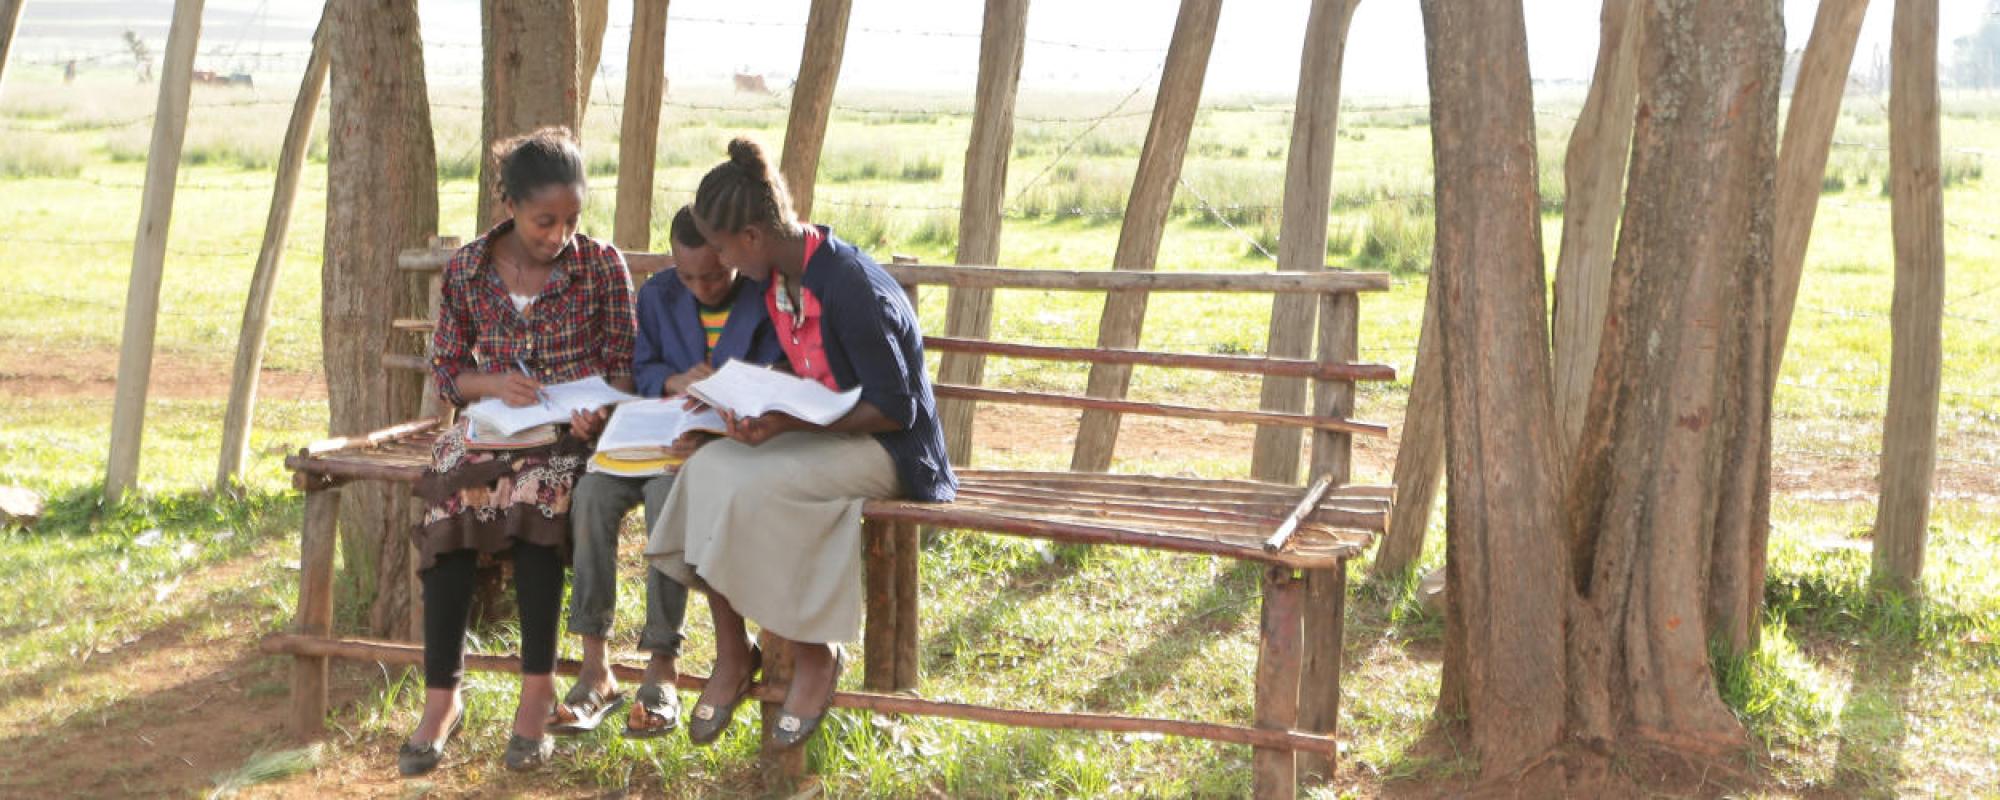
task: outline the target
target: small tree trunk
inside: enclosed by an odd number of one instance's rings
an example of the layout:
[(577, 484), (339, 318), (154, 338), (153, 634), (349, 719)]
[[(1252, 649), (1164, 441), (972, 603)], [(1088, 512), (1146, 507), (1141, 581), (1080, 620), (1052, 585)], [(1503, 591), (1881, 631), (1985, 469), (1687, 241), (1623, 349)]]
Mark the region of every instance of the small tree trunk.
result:
[(580, 52), (577, 64), (578, 78), (578, 121), (584, 118), (590, 103), (590, 93), (595, 75), (599, 69), (604, 40), (608, 25), (608, 0), (577, 0), (578, 18), (578, 43)]
[(796, 215), (802, 219), (811, 219), (818, 164), (832, 108), (853, 0), (813, 0), (809, 13), (797, 82), (788, 118), (779, 171), (790, 191)]
[(1639, 15), (1633, 12), (1638, 0), (1604, 0), (1597, 62), (1590, 89), (1570, 139), (1564, 166), (1566, 186), (1562, 234), (1556, 274), (1554, 325), (1555, 403), (1562, 456), (1572, 455), (1582, 425), (1603, 326), (1624, 173), (1630, 146), (1637, 92)]
[[(422, 352), (409, 335), (391, 332), (391, 319), (424, 315), (425, 289), (420, 280), (396, 268), (398, 252), (427, 243), (436, 232), (438, 215), (434, 147), (425, 82), (418, 17), (414, 0), (334, 0), (331, 5), (329, 176), (322, 286), (322, 347), (329, 392), (330, 432), (337, 435), (361, 433), (407, 419), (418, 407), (422, 383), (418, 375), (384, 369), (381, 355), (392, 350), (414, 354)], [(408, 537), (411, 509), (406, 487), (363, 481), (341, 491), (342, 548), (352, 589), (371, 601), (371, 629), (378, 635), (407, 638), (411, 593)]]
[(629, 48), (620, 143), (619, 174), (613, 241), (619, 248), (644, 252), (650, 245), (657, 142), (665, 88), (664, 55), (669, 0), (639, 0), (635, 3)]
[(1440, 289), (1434, 266), (1427, 292), (1415, 364), (1393, 474), (1395, 496), (1388, 532), (1378, 547), (1372, 571), (1378, 577), (1397, 576), (1407, 572), (1422, 554), (1429, 522), (1444, 473), (1445, 421)]
[(1455, 639), (1473, 746), (1486, 775), (1512, 775), (1560, 744), (1564, 729), (1563, 633), (1568, 592), (1558, 536), (1557, 477), (1536, 171), (1536, 145), (1524, 23), (1520, 3), (1424, 0), (1436, 172), (1437, 238), (1432, 278), (1441, 294), (1447, 461), (1451, 491), (1447, 497), (1448, 637)]
[(1934, 468), (1941, 357), (1941, 321), (1944, 281), (1938, 82), (1936, 71), (1938, 9), (1936, 0), (1897, 0), (1892, 33), (1892, 86), (1890, 102), (1891, 202), (1897, 270), (1891, 311), (1892, 331), (1891, 374), (1881, 462), (1881, 495), (1874, 529), (1874, 583), (1909, 596), (1920, 590)]
[(563, 126), (580, 133), (582, 98), (579, 80), (579, 0), (481, 0), (483, 35), (483, 78), (482, 153), (477, 228), (481, 234), (505, 216), (498, 197), (498, 163), (491, 149), (502, 140), (548, 126)]

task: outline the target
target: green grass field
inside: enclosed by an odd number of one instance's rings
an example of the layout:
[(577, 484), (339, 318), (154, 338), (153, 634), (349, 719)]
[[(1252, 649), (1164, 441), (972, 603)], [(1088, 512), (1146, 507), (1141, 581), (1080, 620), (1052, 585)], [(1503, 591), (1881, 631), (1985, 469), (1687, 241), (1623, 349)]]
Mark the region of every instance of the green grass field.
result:
[[(563, 744), (555, 769), (524, 784), (497, 768), (512, 703), (511, 680), (481, 674), (468, 682), (473, 718), (446, 771), (407, 785), (391, 777), (392, 752), (415, 719), (420, 679), (367, 666), (343, 670), (331, 740), (308, 751), (279, 733), (287, 662), (255, 654), (256, 639), (286, 626), (293, 606), (298, 505), (280, 456), (326, 431), (312, 376), (320, 371), (318, 258), (324, 226), (323, 132), (303, 183), (265, 364), (303, 388), (261, 398), (243, 500), (208, 498), (228, 373), (290, 94), (197, 90), (171, 232), (156, 357), (183, 385), (151, 402), (138, 495), (117, 508), (98, 507), (125, 285), (145, 163), (147, 91), (122, 82), (61, 87), (47, 70), (11, 71), (0, 104), (0, 368), (0, 483), (40, 491), (52, 508), (35, 530), (0, 535), (0, 718), (5, 746), (49, 754), (115, 731), (151, 766), (114, 767), (93, 786), (105, 794), (246, 787), (302, 795), (318, 782), (368, 794), (637, 791), (681, 796), (738, 795), (754, 782), (754, 726), (742, 723), (713, 751), (672, 738), (636, 745), (606, 733)], [(1891, 275), (1885, 122), (1874, 99), (1852, 101), (1840, 126), (1777, 399), (1772, 551), (1764, 650), (1718, 676), (1762, 748), (1748, 792), (1771, 795), (1994, 795), (2000, 787), (2000, 575), (2000, 311), (2000, 175), (1986, 175), (2000, 128), (1993, 98), (1946, 96), (1948, 263), (1939, 475), (1923, 604), (1875, 600), (1864, 589), (1887, 364)], [(924, 695), (983, 702), (1248, 720), (1256, 622), (1255, 575), (1217, 561), (1108, 550), (1084, 553), (1011, 539), (945, 536), (925, 552)], [(1169, 739), (1033, 732), (954, 722), (837, 715), (810, 749), (826, 793), (839, 796), (1242, 796), (1249, 788), (1249, 750)], [(968, 122), (962, 98), (843, 94), (822, 159), (816, 218), (875, 251), (950, 260)], [(1359, 99), (1342, 113), (1328, 263), (1393, 272), (1394, 291), (1362, 300), (1362, 354), (1410, 374), (1428, 268), (1430, 166), (1426, 111), (1405, 101)], [(1102, 268), (1109, 263), (1147, 120), (1111, 96), (1029, 96), (1020, 105), (1001, 263), (1011, 266)], [(1417, 747), (1435, 699), (1441, 621), (1415, 604), (1413, 583), (1367, 580), (1365, 560), (1354, 565), (1341, 734), (1347, 747), (1339, 781), (1319, 793), (1369, 795), (1413, 785), (1447, 792), (1468, 768), (1447, 749)], [(1270, 270), (1291, 118), (1284, 99), (1214, 99), (1199, 119), (1158, 267), (1164, 270)], [(748, 132), (775, 148), (782, 139), (783, 110), (676, 86), (661, 135), (654, 239), (729, 136)], [(1204, 295), (1155, 299), (1142, 342), (1148, 348), (1224, 353), (1262, 351), (1269, 300)], [(434, 92), (443, 234), (471, 237), (478, 124), (471, 91)], [(996, 337), (1056, 344), (1093, 342), (1100, 303), (1094, 297), (1018, 291), (996, 303)], [(1231, 477), (1247, 472), (1247, 448), (1186, 445), (1157, 432), (1118, 467)], [(583, 135), (594, 177), (585, 230), (609, 235), (619, 108), (593, 108)], [(1560, 161), (1574, 98), (1544, 98), (1541, 112), (1546, 249), (1552, 266), (1560, 232)], [(1140, 368), (1133, 396), (1254, 404), (1253, 382)], [(248, 729), (166, 759), (161, 729), (225, 710)], [(988, 366), (989, 382), (1012, 388), (1082, 387), (1085, 371), (1001, 359)], [(0, 761), (0, 795), (72, 787), (53, 756)], [(1062, 467), (1065, 439), (978, 453), (983, 465)], [(1359, 417), (1399, 422), (1408, 380), (1362, 390)], [(690, 614), (687, 669), (705, 672), (710, 636), (700, 602)], [(1361, 456), (1359, 479), (1385, 483), (1391, 463), (1380, 446)], [(635, 545), (619, 619), (641, 618)], [(920, 308), (927, 330), (941, 329), (944, 296), (926, 292)], [(508, 649), (505, 628), (482, 633), (482, 648)], [(1441, 562), (1436, 519), (1426, 566)]]

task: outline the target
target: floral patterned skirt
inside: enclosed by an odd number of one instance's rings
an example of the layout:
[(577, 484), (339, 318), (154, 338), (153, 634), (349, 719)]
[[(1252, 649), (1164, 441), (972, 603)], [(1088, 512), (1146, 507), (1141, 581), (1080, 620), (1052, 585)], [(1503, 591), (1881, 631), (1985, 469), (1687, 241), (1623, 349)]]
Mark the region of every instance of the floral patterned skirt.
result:
[(555, 444), (509, 452), (467, 449), (463, 426), (453, 426), (440, 435), (434, 446), (432, 462), (412, 490), (425, 504), (423, 519), (411, 531), (419, 553), (419, 570), (429, 570), (441, 554), (472, 549), (488, 557), (506, 552), (518, 541), (559, 548), (565, 565), (569, 561), (571, 536), (569, 511), (573, 487), (584, 470), (591, 452), (589, 443), (570, 434), (565, 426)]

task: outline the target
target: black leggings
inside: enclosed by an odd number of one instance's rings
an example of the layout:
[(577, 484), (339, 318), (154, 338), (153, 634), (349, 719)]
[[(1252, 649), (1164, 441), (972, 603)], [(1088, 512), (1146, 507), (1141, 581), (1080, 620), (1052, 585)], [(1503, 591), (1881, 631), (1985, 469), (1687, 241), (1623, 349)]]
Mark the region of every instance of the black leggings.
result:
[[(458, 687), (463, 674), (465, 639), (476, 578), (478, 553), (470, 549), (439, 555), (433, 567), (421, 573), (424, 598), (425, 676), (427, 689), (448, 689)], [(563, 596), (565, 567), (556, 548), (516, 541), (512, 549), (515, 595), (521, 618), (521, 670), (524, 675), (544, 675), (552, 673), (555, 665), (558, 623)]]

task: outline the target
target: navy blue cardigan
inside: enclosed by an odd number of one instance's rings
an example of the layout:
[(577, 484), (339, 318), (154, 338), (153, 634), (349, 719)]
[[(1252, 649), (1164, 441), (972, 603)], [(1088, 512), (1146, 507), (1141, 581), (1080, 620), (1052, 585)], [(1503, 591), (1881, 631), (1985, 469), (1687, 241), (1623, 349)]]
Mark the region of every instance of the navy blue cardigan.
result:
[(860, 385), (863, 399), (904, 428), (874, 435), (893, 459), (906, 498), (927, 502), (945, 502), (954, 499), (958, 482), (949, 464), (932, 387), (927, 376), (917, 318), (902, 288), (872, 259), (852, 245), (833, 236), (829, 228), (818, 226), (827, 237), (808, 262), (800, 284), (820, 301), (822, 339), (830, 371), (843, 391)]
[(765, 284), (738, 276), (731, 311), (713, 353), (707, 352), (705, 331), (700, 320), (697, 299), (671, 268), (654, 274), (640, 289), (637, 297), (638, 335), (634, 352), (634, 378), (638, 394), (651, 397), (661, 396), (665, 381), (705, 361), (717, 367), (732, 358), (766, 366), (784, 361), (784, 355), (769, 320), (764, 301)]

